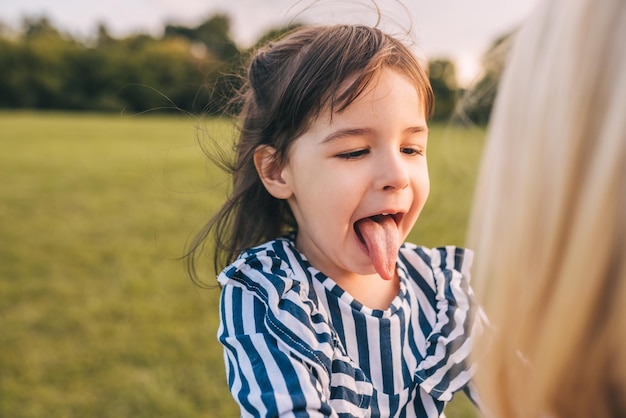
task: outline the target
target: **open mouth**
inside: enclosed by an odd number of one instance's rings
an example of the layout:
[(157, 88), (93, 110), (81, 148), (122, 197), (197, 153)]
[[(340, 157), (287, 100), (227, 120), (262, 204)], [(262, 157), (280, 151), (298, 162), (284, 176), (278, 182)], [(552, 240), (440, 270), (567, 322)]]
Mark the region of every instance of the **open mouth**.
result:
[(395, 223), (397, 227), (401, 220), (404, 215), (403, 213), (396, 213), (392, 214), (388, 213), (382, 213), (357, 220), (354, 224), (353, 227), (358, 238), (364, 246), (366, 243), (362, 234), (359, 226), (363, 221), (367, 220), (371, 220), (378, 224), (382, 224), (386, 222), (390, 217)]
[(361, 243), (364, 250), (370, 259), (377, 273), (385, 280), (392, 280), (395, 276), (395, 269), (398, 253), (402, 239), (399, 228), (399, 223), (403, 215), (400, 213), (381, 213), (369, 217), (363, 218), (354, 223), (354, 229), (357, 236)]

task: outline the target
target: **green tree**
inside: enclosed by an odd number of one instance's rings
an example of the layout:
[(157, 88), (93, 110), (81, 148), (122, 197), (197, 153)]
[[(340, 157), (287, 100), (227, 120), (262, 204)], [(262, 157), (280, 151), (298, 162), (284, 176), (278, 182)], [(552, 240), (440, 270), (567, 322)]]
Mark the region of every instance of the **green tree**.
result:
[(453, 62), (447, 59), (438, 59), (429, 62), (429, 78), (435, 98), (435, 107), (432, 119), (439, 121), (449, 119), (453, 114), (458, 96), (458, 86), (455, 66)]
[(12, 87), (18, 95), (21, 107), (29, 107), (50, 109), (55, 108), (62, 108), (64, 104), (64, 89), (67, 66), (66, 57), (82, 48), (80, 45), (69, 38), (61, 35), (46, 18), (42, 17), (38, 19), (25, 19), (23, 32), (22, 36), (14, 46), (11, 65), (7, 70)]
[(29, 17), (24, 18), (23, 23), (23, 36), (25, 39), (29, 39), (45, 37), (53, 37), (60, 38), (61, 36), (60, 32), (54, 27), (47, 17), (44, 16), (35, 18)]
[(192, 54), (193, 46), (191, 42), (182, 38), (172, 38), (161, 40), (135, 37), (120, 41), (113, 47), (109, 48), (108, 61), (113, 64), (113, 68), (116, 73), (115, 77), (118, 81), (118, 93), (124, 104), (126, 109), (133, 112), (161, 110), (167, 110), (199, 112), (205, 104), (197, 102), (202, 95), (206, 77), (203, 71), (203, 65), (210, 60), (205, 57), (198, 59)]
[(482, 75), (475, 84), (465, 91), (459, 104), (457, 115), (462, 122), (467, 123), (472, 123), (480, 125), (486, 125), (489, 120), (497, 92), (497, 89), (514, 36), (516, 32), (510, 32), (496, 39), (482, 59)]
[(164, 38), (177, 37), (183, 37), (193, 42), (198, 42), (203, 44), (211, 54), (221, 61), (228, 61), (237, 57), (239, 53), (238, 49), (230, 34), (230, 18), (224, 14), (219, 14), (210, 18), (194, 28), (190, 28), (181, 26), (169, 25), (165, 27)]

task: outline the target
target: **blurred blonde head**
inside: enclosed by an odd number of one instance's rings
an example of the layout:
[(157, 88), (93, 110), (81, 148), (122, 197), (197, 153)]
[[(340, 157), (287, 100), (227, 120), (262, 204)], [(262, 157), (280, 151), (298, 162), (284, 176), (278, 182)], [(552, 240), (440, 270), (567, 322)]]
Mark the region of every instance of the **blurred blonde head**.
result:
[(489, 414), (498, 417), (626, 417), (626, 0), (555, 0), (542, 2), (519, 31), (498, 92), (476, 194), (469, 239), (477, 255), (474, 273), (479, 293), (494, 326), (493, 335), (483, 343), (478, 381)]

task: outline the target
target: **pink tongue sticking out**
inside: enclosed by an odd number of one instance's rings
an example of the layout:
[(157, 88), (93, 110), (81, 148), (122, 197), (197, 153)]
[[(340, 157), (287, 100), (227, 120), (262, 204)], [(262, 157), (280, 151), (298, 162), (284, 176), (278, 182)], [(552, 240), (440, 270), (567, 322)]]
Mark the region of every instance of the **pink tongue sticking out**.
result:
[(388, 280), (395, 278), (396, 262), (400, 245), (400, 235), (394, 219), (390, 216), (379, 215), (371, 218), (365, 218), (359, 221), (355, 225), (367, 248), (371, 260), (377, 272), (383, 279)]

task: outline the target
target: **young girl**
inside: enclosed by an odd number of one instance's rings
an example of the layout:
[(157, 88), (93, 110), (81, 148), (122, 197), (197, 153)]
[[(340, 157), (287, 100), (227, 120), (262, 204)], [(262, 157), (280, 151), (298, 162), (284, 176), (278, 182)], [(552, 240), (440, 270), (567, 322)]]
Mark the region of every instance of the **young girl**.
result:
[(455, 246), (431, 249), (403, 243), (419, 215), (430, 191), (426, 157), (428, 130), (426, 120), (433, 107), (433, 95), (425, 72), (410, 51), (397, 40), (376, 29), (360, 26), (306, 27), (261, 50), (252, 58), (233, 170), (233, 192), (225, 205), (200, 236), (195, 248), (210, 231), (216, 236), (216, 263), (230, 263), (218, 277), (222, 287), (219, 341), (223, 344), (229, 387), (244, 416), (327, 416), (442, 417), (445, 403), (459, 390), (470, 392), (471, 367), (466, 363), (474, 333), (481, 323), (472, 312), (472, 294), (467, 279), (472, 253)]

